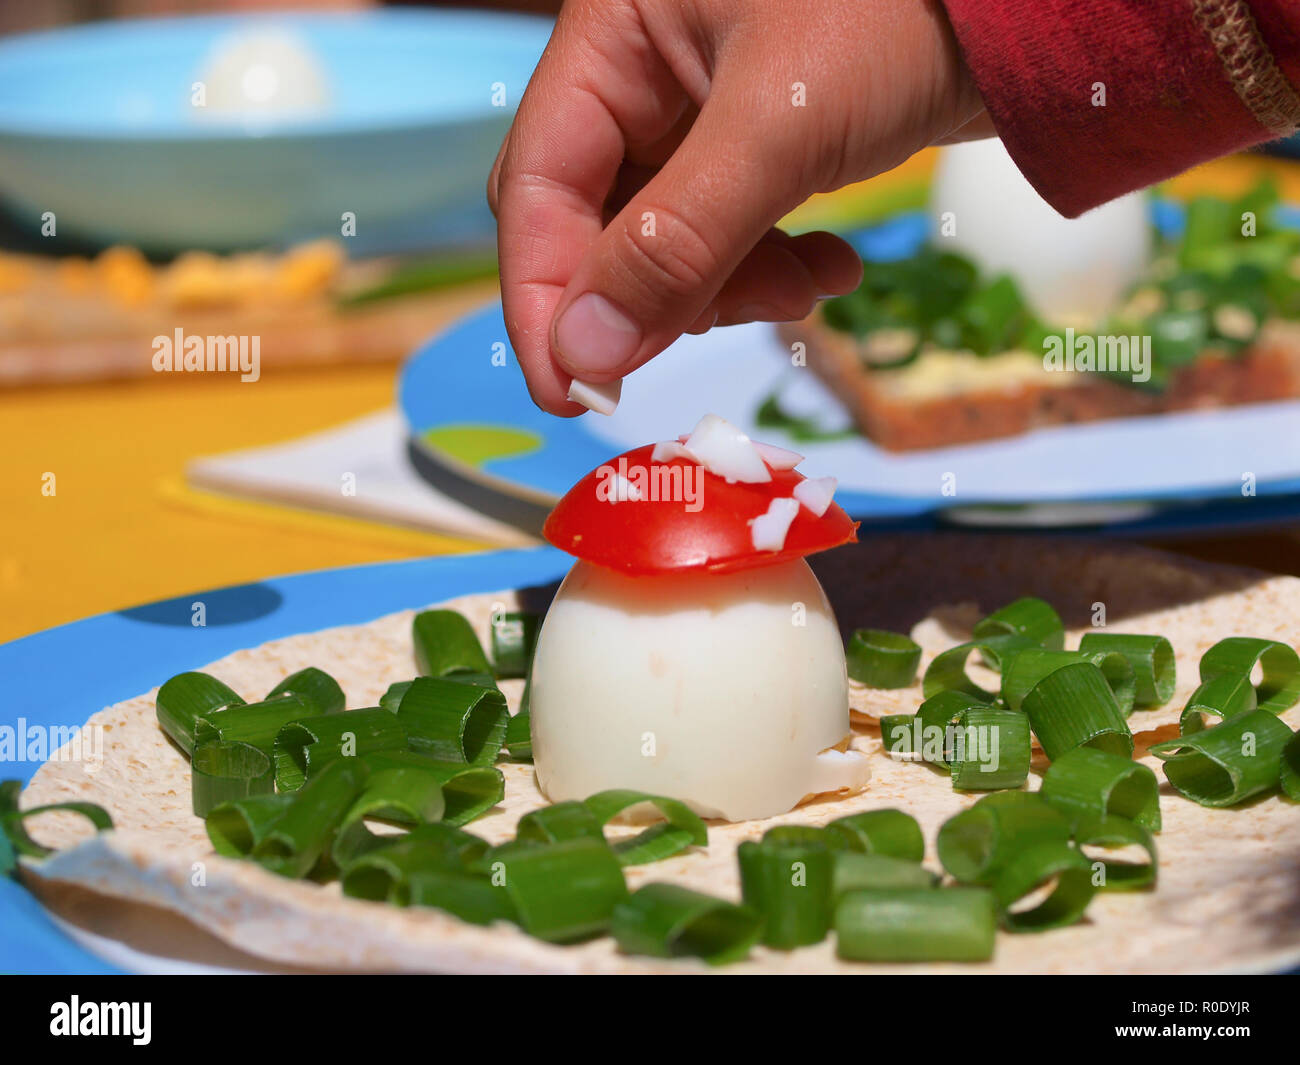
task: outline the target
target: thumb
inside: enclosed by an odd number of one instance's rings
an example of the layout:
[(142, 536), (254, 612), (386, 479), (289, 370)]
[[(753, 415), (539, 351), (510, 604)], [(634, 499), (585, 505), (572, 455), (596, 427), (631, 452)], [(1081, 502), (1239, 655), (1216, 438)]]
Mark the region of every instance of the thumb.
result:
[[(551, 348), (560, 366), (577, 378), (598, 382), (618, 379), (660, 352), (698, 321), (737, 268), (774, 223), (803, 198), (800, 177), (788, 160), (799, 157), (780, 148), (781, 137), (752, 132), (753, 116), (727, 106), (716, 93), (706, 103), (683, 142), (658, 173), (636, 193), (585, 252), (559, 300), (551, 325)], [(803, 316), (819, 296), (818, 286), (793, 252), (785, 252), (790, 278), (783, 280), (791, 318)], [(766, 249), (768, 269), (772, 268), (770, 247)]]

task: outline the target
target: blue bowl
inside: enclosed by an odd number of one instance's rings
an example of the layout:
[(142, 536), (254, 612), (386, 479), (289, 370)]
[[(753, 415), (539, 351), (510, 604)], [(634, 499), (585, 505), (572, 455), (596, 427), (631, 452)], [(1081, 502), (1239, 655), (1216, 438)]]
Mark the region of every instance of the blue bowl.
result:
[[(217, 250), (278, 244), (340, 232), (344, 212), (355, 212), (358, 244), (381, 246), (481, 238), (491, 227), (482, 201), (485, 178), (523, 89), (549, 36), (551, 21), (533, 17), (448, 11), (378, 11), (350, 14), (222, 16), (103, 23), (0, 40), (0, 197), (22, 226), (37, 231), (45, 212), (53, 212), (58, 233), (100, 243), (127, 242), (161, 253), (203, 246)], [(323, 114), (237, 119), (195, 113), (190, 95), (215, 44), (249, 28), (281, 29), (313, 54), (329, 83), (331, 102)]]

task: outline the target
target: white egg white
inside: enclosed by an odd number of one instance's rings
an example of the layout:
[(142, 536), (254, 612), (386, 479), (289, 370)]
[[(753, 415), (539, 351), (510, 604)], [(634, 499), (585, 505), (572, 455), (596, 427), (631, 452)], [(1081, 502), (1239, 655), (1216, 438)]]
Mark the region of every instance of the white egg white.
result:
[(552, 802), (582, 798), (608, 788), (630, 788), (683, 800), (702, 815), (735, 821), (784, 814), (811, 793), (860, 790), (869, 775), (865, 755), (828, 750), (849, 736), (846, 669), (841, 640), (829, 602), (806, 562), (797, 560), (725, 574), (693, 573), (632, 577), (579, 561), (567, 575), (545, 619), (537, 645), (531, 679), (531, 722), (535, 770), (540, 788)]

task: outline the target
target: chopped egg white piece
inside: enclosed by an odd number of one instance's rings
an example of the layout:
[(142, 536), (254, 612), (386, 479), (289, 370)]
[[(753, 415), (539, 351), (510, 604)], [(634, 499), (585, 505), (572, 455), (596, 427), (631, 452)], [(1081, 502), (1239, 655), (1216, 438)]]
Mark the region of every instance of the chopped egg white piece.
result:
[(598, 384), (573, 379), (567, 393), (567, 398), (584, 406), (597, 413), (608, 416), (613, 414), (617, 408), (621, 397), (622, 380)]
[(832, 502), (837, 483), (836, 477), (823, 477), (806, 479), (796, 484), (793, 490), (793, 497), (817, 517), (823, 516)]
[(794, 451), (758, 441), (753, 441), (754, 445), (763, 459), (770, 468), (779, 471), (792, 470), (804, 460), (804, 456)]
[[(536, 649), (531, 682), (531, 722), (537, 783), (550, 801), (578, 800), (608, 788), (629, 788), (680, 799), (703, 816), (742, 820), (786, 813), (807, 796), (824, 791), (859, 790), (866, 782), (865, 756), (829, 750), (849, 735), (847, 680), (841, 638), (831, 607), (809, 566), (801, 559), (729, 573), (688, 572), (634, 577), (579, 561), (568, 574), (545, 618)], [(791, 625), (791, 607), (803, 604), (805, 625)]]
[(782, 550), (790, 527), (799, 510), (799, 502), (792, 498), (779, 498), (771, 500), (767, 512), (751, 520), (751, 528), (752, 542), (755, 550), (778, 551)]
[(682, 458), (695, 463), (699, 462), (697, 457), (679, 441), (662, 441), (656, 443), (653, 448), (651, 458), (653, 462), (662, 463), (677, 458)]
[(722, 477), (730, 483), (763, 483), (771, 480), (771, 473), (754, 443), (734, 425), (715, 414), (705, 414), (685, 442), (685, 446), (710, 472)]

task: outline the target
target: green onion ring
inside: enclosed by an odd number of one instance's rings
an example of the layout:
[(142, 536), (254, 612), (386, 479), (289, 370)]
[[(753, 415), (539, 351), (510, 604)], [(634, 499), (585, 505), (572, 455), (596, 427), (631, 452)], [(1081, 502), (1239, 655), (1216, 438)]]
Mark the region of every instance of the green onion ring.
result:
[(441, 677), (454, 672), (465, 672), (491, 674), (492, 670), (472, 627), (464, 616), (453, 610), (427, 610), (414, 615), (412, 633), (417, 666), (421, 675), (428, 677)]
[(556, 943), (571, 943), (608, 932), (616, 905), (628, 895), (618, 857), (606, 844), (592, 839), (575, 839), (553, 844), (516, 846), (494, 854), (487, 874), (492, 885), (506, 887), (522, 928), (534, 937)]
[(1176, 662), (1172, 646), (1166, 637), (1155, 635), (1143, 635), (1102, 632), (1089, 632), (1080, 638), (1079, 651), (1089, 655), (1100, 653), (1119, 653), (1129, 661), (1133, 668), (1136, 687), (1134, 703), (1139, 707), (1163, 705), (1172, 698), (1176, 685)]
[(516, 826), (516, 840), (527, 843), (548, 844), (583, 838), (605, 842), (600, 823), (588, 808), (579, 801), (565, 801), (539, 808), (521, 817)]
[(1284, 794), (1292, 800), (1300, 801), (1300, 732), (1297, 732), (1287, 743), (1283, 749), (1280, 767), (1280, 781)]
[(272, 762), (265, 752), (245, 743), (210, 739), (195, 745), (191, 766), (192, 811), (197, 817), (205, 817), (214, 808), (222, 803), (257, 795), (271, 794), (274, 790), (275, 774)]
[(281, 729), (287, 724), (317, 716), (324, 716), (317, 703), (301, 695), (289, 694), (256, 703), (236, 705), (213, 711), (195, 721), (194, 738), (195, 744), (215, 740), (245, 743), (273, 756), (275, 740)]
[(858, 629), (852, 633), (845, 650), (848, 674), (851, 679), (876, 689), (902, 689), (914, 683), (922, 652), (920, 646), (905, 635), (881, 629)]
[(471, 822), (502, 801), (504, 797), (504, 776), (500, 770), (491, 766), (470, 766), (463, 763), (444, 762), (415, 751), (383, 750), (362, 755), (361, 759), (373, 771), (392, 768), (416, 768), (433, 775), (442, 788), (445, 805), (442, 823), (458, 827)]
[(1022, 705), (1034, 732), (1049, 759), (1054, 759), (1069, 750), (1083, 745), (1131, 757), (1133, 750), (1133, 736), (1101, 669), (1087, 661), (1063, 666), (1043, 677), (1026, 695)]
[(707, 829), (702, 819), (683, 803), (673, 799), (628, 789), (612, 789), (595, 794), (582, 801), (582, 805), (591, 812), (602, 829), (616, 816), (631, 807), (641, 803), (649, 803), (665, 818), (664, 822), (653, 824), (635, 836), (613, 842), (611, 846), (624, 866), (646, 864), (672, 856), (691, 846), (707, 847)]
[[(87, 819), (99, 833), (114, 828), (112, 818), (104, 808), (94, 803), (82, 802), (64, 802), (23, 809), (17, 808), (17, 794), (21, 784), (16, 781), (5, 781), (6, 785), (10, 785), (11, 798), (0, 808), (0, 831), (7, 839), (7, 849), (14, 854), (40, 859), (54, 853), (53, 849), (37, 843), (27, 832), (24, 822), (28, 819), (43, 813), (61, 811), (76, 813)], [(6, 863), (12, 860), (16, 866), (16, 859), (6, 859)]]
[(509, 718), (507, 723), (504, 742), (512, 761), (532, 761), (532, 748), (530, 726), (530, 716), (528, 710), (523, 710)]
[(823, 844), (786, 844), (744, 841), (738, 847), (743, 902), (762, 915), (764, 922), (763, 942), (770, 947), (785, 950), (822, 941), (828, 933), (832, 917), (834, 853)]
[(1257, 709), (1257, 692), (1248, 675), (1232, 674), (1218, 674), (1201, 683), (1190, 697), (1180, 716), (1180, 735), (1187, 735), (1202, 731), (1205, 727), (1204, 715), (1210, 714), (1224, 719)]
[(232, 706), (243, 706), (245, 701), (225, 684), (208, 674), (200, 672), (185, 672), (172, 677), (161, 686), (156, 697), (156, 715), (160, 727), (188, 756), (192, 755), (195, 742), (196, 722), (205, 715)]
[(922, 683), (923, 696), (928, 699), (945, 690), (964, 692), (986, 702), (992, 702), (997, 696), (997, 692), (987, 691), (971, 680), (966, 671), (967, 662), (972, 652), (977, 650), (995, 666), (1016, 651), (1035, 646), (1034, 642), (1016, 632), (979, 638), (950, 648), (942, 652), (932, 660), (925, 671)]
[(762, 934), (762, 918), (756, 911), (673, 884), (651, 882), (615, 906), (611, 930), (619, 948), (623, 953), (661, 957), (697, 957), (712, 965), (720, 965), (743, 960)]
[(1204, 806), (1223, 807), (1235, 805), (1256, 794), (1271, 790), (1280, 784), (1282, 751), (1293, 738), (1292, 730), (1268, 710), (1259, 709), (1230, 718), (1209, 729), (1152, 745), (1149, 752), (1165, 760), (1165, 774), (1171, 785), (1183, 796)]
[[(1011, 932), (1039, 932), (1072, 924), (1081, 918), (1096, 891), (1091, 862), (1078, 850), (1061, 840), (1050, 840), (1031, 845), (1017, 851), (995, 877), (992, 888), (1000, 908), (1003, 925)], [(1056, 882), (1053, 890), (1041, 903), (1029, 910), (1013, 911), (1011, 905), (1054, 878)]]
[(411, 687), (413, 681), (393, 682), (379, 699), (379, 706), (395, 714), (399, 708), (401, 699)]
[(445, 811), (445, 802), (441, 786), (435, 776), (423, 768), (387, 768), (370, 772), (363, 791), (345, 815), (332, 848), (332, 855), (336, 864), (343, 868), (356, 856), (382, 845), (387, 837), (377, 835), (365, 824), (367, 817), (409, 826), (438, 822)]
[(915, 862), (883, 855), (841, 850), (834, 854), (833, 884), (832, 893), (836, 897), (853, 890), (935, 887), (938, 876)]
[(993, 956), (997, 923), (997, 909), (992, 892), (982, 888), (964, 887), (933, 889), (924, 887), (849, 891), (839, 898), (834, 915), (837, 956), (847, 960), (882, 962), (985, 961)]
[(1006, 791), (993, 793), (982, 798), (971, 807), (949, 818), (940, 828), (937, 839), (938, 856), (944, 868), (961, 883), (991, 884), (1002, 868), (1023, 850), (1040, 842), (1066, 842), (1070, 835), (1070, 821), (1035, 792)]
[(313, 667), (308, 667), (284, 678), (266, 697), (268, 701), (282, 695), (291, 694), (299, 695), (316, 704), (322, 714), (330, 714), (340, 712), (345, 708), (345, 695), (335, 679), (320, 669)]
[(267, 794), (222, 803), (211, 810), (205, 820), (206, 831), (216, 853), (222, 856), (236, 858), (248, 858), (274, 823), (285, 811), (294, 798), (290, 794)]
[(525, 677), (531, 664), (533, 654), (542, 619), (539, 615), (527, 612), (503, 612), (492, 616), (490, 624), (490, 640), (495, 676), (499, 678)]
[(956, 735), (958, 743), (949, 758), (953, 789), (961, 791), (992, 791), (1023, 787), (1028, 777), (1032, 754), (1030, 722), (1024, 714), (998, 707), (976, 707), (965, 710)]
[(276, 735), (273, 750), (277, 787), (283, 791), (295, 791), (331, 761), (352, 759), (379, 750), (405, 750), (407, 745), (407, 734), (400, 719), (380, 708), (366, 708), (310, 718), (285, 724)]
[(310, 778), (293, 796), (281, 815), (266, 828), (260, 840), (253, 848), (252, 857), (266, 869), (295, 880), (307, 876), (322, 858), (328, 856), (336, 830), (364, 787), (370, 771), (357, 758), (339, 758), (330, 762)]
[(1200, 675), (1202, 682), (1222, 673), (1249, 676), (1257, 662), (1262, 667), (1263, 678), (1257, 689), (1257, 706), (1259, 710), (1279, 714), (1300, 701), (1300, 656), (1290, 645), (1272, 640), (1248, 637), (1229, 637), (1220, 641), (1205, 652), (1200, 661)]
[[(977, 641), (983, 638), (1012, 634), (1020, 636), (1033, 643), (1049, 649), (1060, 650), (1064, 643), (1064, 625), (1054, 608), (1044, 600), (1032, 597), (1023, 597), (998, 609), (975, 624), (971, 634)], [(999, 651), (996, 647), (990, 657), (995, 664), (998, 660)]]
[(1071, 819), (1092, 818), (1114, 815), (1130, 820), (1151, 831), (1158, 832), (1161, 828), (1158, 779), (1150, 768), (1119, 755), (1086, 747), (1078, 747), (1064, 753), (1050, 765), (1044, 777), (1039, 795)]
[(1096, 651), (1090, 654), (1082, 651), (1059, 651), (1033, 647), (1016, 652), (1003, 666), (1001, 694), (1004, 702), (1011, 710), (1022, 711), (1024, 698), (1040, 680), (1062, 666), (1089, 661), (1100, 669), (1122, 714), (1126, 716), (1132, 711), (1135, 699), (1136, 683), (1134, 669), (1129, 659), (1121, 653), (1112, 651)]
[(890, 808), (862, 812), (837, 819), (825, 826), (828, 833), (838, 838), (843, 849), (898, 858), (919, 863), (924, 857), (924, 838), (919, 824), (914, 817), (900, 810)]
[(412, 869), (397, 886), (395, 900), (398, 905), (430, 907), (442, 910), (465, 922), (478, 925), (488, 925), (497, 921), (517, 922), (517, 913), (508, 893), (500, 887), (493, 886), (489, 880), (450, 870)]
[(403, 696), (396, 714), (397, 719), (407, 731), (411, 748), (443, 761), (489, 766), (495, 762), (504, 742), (509, 714), (504, 697), (499, 690), (457, 683), (446, 679), (422, 677), (415, 680)]
[[(378, 842), (369, 849), (353, 857), (341, 852), (337, 840), (335, 846), (335, 858), (347, 857), (340, 878), (342, 891), (346, 896), (405, 905), (405, 894), (401, 888), (412, 876), (437, 871), (446, 871), (467, 875), (467, 855), (486, 852), (486, 844), (479, 840), (483, 851), (471, 850), (454, 837), (414, 830), (405, 835), (375, 837)], [(434, 827), (427, 824), (420, 829)]]
[(1140, 845), (1149, 855), (1149, 862), (1143, 866), (1125, 862), (1101, 861), (1101, 883), (1096, 885), (1102, 891), (1128, 891), (1144, 889), (1155, 885), (1158, 873), (1158, 858), (1153, 837), (1145, 827), (1125, 818), (1115, 816), (1085, 817), (1077, 822), (1074, 829), (1075, 841), (1079, 848), (1087, 846), (1118, 847)]

